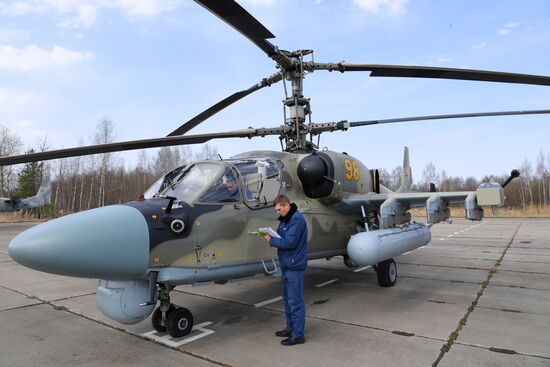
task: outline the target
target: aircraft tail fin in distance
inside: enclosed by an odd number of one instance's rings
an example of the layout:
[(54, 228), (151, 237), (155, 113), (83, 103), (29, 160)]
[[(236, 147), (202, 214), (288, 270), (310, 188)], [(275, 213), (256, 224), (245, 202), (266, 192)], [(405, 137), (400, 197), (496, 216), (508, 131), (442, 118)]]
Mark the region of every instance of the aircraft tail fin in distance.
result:
[(21, 208), (31, 208), (40, 207), (51, 204), (51, 189), (50, 176), (48, 172), (45, 172), (43, 179), (36, 195), (32, 197), (24, 198), (26, 199), (21, 199), (20, 204)]
[(402, 172), (401, 181), (401, 185), (397, 191), (398, 192), (408, 192), (411, 190), (412, 184), (412, 171), (410, 166), (409, 155), (409, 151), (407, 146), (405, 146), (404, 149), (404, 154)]
[(45, 172), (44, 175), (42, 182), (37, 193), (36, 198), (40, 201), (42, 206), (51, 204), (51, 194), (52, 192), (51, 187), (50, 176), (49, 172)]

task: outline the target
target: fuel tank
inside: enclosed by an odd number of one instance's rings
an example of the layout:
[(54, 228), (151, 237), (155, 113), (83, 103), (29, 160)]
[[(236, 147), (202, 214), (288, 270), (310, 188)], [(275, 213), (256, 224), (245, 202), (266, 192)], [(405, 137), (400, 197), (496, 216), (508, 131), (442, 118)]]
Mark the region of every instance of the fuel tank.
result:
[(149, 298), (149, 281), (140, 279), (138, 280), (117, 281), (109, 280), (100, 280), (97, 290), (96, 297), (96, 303), (99, 308), (105, 315), (114, 320), (123, 324), (135, 324), (144, 320), (153, 312), (155, 305), (140, 306), (140, 303), (146, 302)]
[(431, 239), (431, 231), (425, 224), (414, 223), (406, 226), (357, 233), (350, 238), (347, 245), (347, 253), (350, 259), (356, 264), (362, 266), (374, 265), (425, 245), (429, 243)]

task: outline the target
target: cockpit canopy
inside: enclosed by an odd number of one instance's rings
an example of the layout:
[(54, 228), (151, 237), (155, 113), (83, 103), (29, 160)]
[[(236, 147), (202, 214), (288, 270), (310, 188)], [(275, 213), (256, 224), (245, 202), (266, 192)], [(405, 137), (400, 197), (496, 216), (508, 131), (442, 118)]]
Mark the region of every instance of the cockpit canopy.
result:
[(203, 161), (179, 167), (159, 178), (143, 195), (146, 199), (158, 196), (169, 196), (188, 203), (232, 203), (244, 201), (248, 206), (255, 208), (270, 205), (278, 194), (281, 186), (279, 167), (269, 158), (246, 158), (244, 159), (231, 159), (223, 161)]

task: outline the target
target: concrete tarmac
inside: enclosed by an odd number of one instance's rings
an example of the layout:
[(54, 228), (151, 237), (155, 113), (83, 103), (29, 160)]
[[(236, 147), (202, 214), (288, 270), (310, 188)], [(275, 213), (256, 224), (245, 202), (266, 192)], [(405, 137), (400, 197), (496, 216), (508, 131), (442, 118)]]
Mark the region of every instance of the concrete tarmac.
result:
[(278, 278), (259, 276), (241, 282), (197, 287), (181, 285), (172, 294), (172, 302), (192, 310), (196, 326), (191, 334), (178, 340), (153, 331), (149, 319), (136, 325), (121, 325), (105, 317), (95, 306), (96, 280), (69, 278), (42, 273), (20, 266), (9, 258), (7, 249), (10, 239), (34, 223), (0, 224), (0, 366), (234, 366), (526, 366), (550, 366), (550, 219), (510, 219), (498, 218), (475, 223), (458, 218), (452, 223), (432, 226), (432, 244), (396, 258), (400, 280), (393, 288), (378, 287), (375, 273), (371, 268), (350, 270), (343, 265), (341, 258), (311, 261), (305, 277), (306, 325), (306, 344), (290, 347), (281, 346), (273, 331), (284, 328), (284, 315)]

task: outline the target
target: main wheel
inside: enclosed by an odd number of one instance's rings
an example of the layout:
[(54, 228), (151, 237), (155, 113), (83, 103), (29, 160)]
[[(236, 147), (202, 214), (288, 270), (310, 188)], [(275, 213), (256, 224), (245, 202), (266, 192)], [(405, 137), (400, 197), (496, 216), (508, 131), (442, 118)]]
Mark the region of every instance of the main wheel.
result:
[[(153, 312), (151, 320), (154, 330), (160, 332), (166, 332), (166, 326), (162, 326), (162, 313), (160, 307), (159, 307)], [(167, 317), (175, 308), (175, 306), (171, 304), (168, 311), (167, 312)]]
[(181, 307), (173, 310), (168, 314), (166, 322), (166, 329), (171, 336), (175, 338), (182, 337), (190, 333), (193, 327), (194, 320), (192, 314), (188, 309)]
[(393, 259), (389, 259), (378, 264), (376, 268), (378, 282), (381, 287), (390, 287), (396, 284), (397, 278), (397, 267)]

